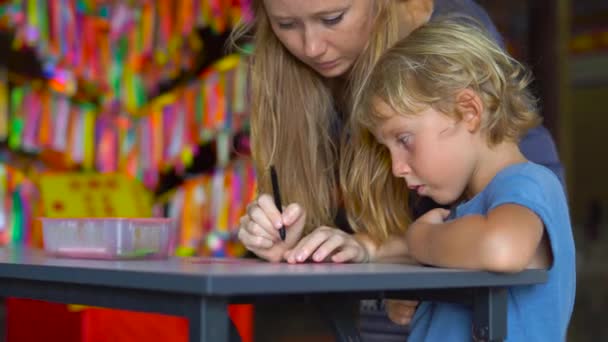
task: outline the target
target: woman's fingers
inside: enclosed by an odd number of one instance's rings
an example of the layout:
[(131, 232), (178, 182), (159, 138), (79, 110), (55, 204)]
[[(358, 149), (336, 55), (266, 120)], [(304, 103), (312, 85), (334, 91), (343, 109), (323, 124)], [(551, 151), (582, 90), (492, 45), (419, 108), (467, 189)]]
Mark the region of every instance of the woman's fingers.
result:
[(269, 218), (263, 210), (260, 207), (256, 206), (249, 209), (249, 218), (251, 222), (248, 226), (248, 232), (253, 235), (262, 236), (268, 239), (275, 241), (279, 241), (280, 237), (277, 229), (275, 229)]
[(273, 234), (276, 232), (271, 229), (269, 232), (269, 230), (264, 228), (256, 222), (251, 220), (248, 220), (250, 221), (246, 224), (245, 229), (249, 235), (262, 237), (266, 239), (274, 242), (278, 242), (280, 239), (277, 235)]
[(304, 211), (300, 205), (296, 203), (292, 203), (286, 207), (285, 208), (282, 213), (282, 221), (285, 226), (290, 226), (294, 224), (304, 216)]
[(335, 263), (344, 263), (348, 262), (361, 263), (365, 262), (367, 258), (366, 257), (365, 253), (367, 253), (366, 251), (359, 247), (352, 246), (348, 246), (343, 248), (338, 252), (331, 257), (331, 261)]
[(304, 237), (295, 245), (295, 247), (288, 252), (286, 260), (291, 263), (303, 262), (309, 258), (312, 253), (316, 250), (317, 246), (324, 241), (323, 237), (314, 232)]
[(326, 260), (330, 260), (334, 262), (344, 262), (351, 261), (362, 262), (365, 258), (365, 251), (361, 245), (352, 236), (334, 228), (326, 227), (319, 227), (307, 236), (301, 239), (297, 246), (286, 253), (284, 258), (291, 263), (303, 262), (310, 258), (316, 262), (322, 262)]
[(316, 250), (312, 256), (312, 259), (316, 262), (320, 262), (326, 259), (329, 255), (333, 254), (336, 250), (342, 248), (346, 242), (346, 238), (342, 235), (334, 232), (330, 232), (326, 240), (319, 245)]
[(273, 227), (277, 230), (284, 225), (282, 218), (281, 212), (279, 210), (275, 205), (273, 198), (268, 194), (263, 194), (258, 197), (257, 203), (259, 207), (264, 213)]
[[(268, 249), (274, 246), (274, 240), (270, 239), (263, 236), (252, 234), (248, 231), (252, 228), (246, 229), (240, 228), (238, 234), (239, 239), (247, 249)], [(248, 224), (256, 224), (250, 222)]]
[[(258, 199), (247, 206), (247, 214), (241, 218), (238, 233), (238, 238), (247, 249), (262, 258), (272, 262), (280, 262), (287, 255), (286, 251), (293, 246), (297, 244), (300, 239), (306, 223), (306, 214), (302, 207), (295, 203), (287, 206), (282, 214), (277, 209), (271, 196), (267, 194), (261, 194)], [(285, 241), (281, 241), (278, 229), (283, 223), (283, 216), (286, 220), (287, 235)]]

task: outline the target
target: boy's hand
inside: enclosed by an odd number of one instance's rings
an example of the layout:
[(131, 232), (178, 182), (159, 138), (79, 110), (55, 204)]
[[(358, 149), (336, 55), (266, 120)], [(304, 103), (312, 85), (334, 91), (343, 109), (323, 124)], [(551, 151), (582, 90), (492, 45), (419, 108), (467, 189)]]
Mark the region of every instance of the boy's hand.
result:
[(418, 218), (413, 224), (419, 223), (432, 224), (440, 224), (444, 222), (448, 217), (451, 211), (441, 208), (437, 208), (431, 210)]
[(427, 244), (426, 237), (432, 226), (442, 224), (448, 217), (451, 211), (441, 208), (437, 208), (429, 211), (413, 222), (408, 228), (406, 232), (406, 240), (409, 247), (410, 245), (410, 255), (418, 261), (425, 260), (421, 253), (426, 253), (426, 248), (421, 248)]
[(406, 325), (410, 323), (414, 315), (416, 308), (419, 303), (418, 301), (402, 300), (385, 300), (385, 308), (387, 312), (389, 319), (396, 324), (401, 325)]

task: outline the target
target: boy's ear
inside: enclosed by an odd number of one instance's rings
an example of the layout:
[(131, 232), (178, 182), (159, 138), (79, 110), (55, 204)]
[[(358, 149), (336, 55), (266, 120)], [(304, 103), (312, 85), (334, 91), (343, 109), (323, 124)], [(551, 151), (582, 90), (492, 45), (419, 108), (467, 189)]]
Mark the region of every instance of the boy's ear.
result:
[(456, 96), (456, 108), (462, 115), (462, 121), (470, 132), (476, 132), (481, 126), (484, 109), (483, 103), (478, 93), (470, 89), (463, 89)]

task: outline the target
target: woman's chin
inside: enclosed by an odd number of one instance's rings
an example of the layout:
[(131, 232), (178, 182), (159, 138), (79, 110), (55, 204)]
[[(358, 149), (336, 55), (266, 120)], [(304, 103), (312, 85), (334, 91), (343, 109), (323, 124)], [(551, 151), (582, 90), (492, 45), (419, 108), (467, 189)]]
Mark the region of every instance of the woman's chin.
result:
[(349, 66), (345, 65), (345, 63), (337, 63), (337, 64), (331, 67), (332, 68), (327, 68), (313, 67), (314, 70), (320, 75), (325, 78), (336, 78), (344, 75), (348, 70)]

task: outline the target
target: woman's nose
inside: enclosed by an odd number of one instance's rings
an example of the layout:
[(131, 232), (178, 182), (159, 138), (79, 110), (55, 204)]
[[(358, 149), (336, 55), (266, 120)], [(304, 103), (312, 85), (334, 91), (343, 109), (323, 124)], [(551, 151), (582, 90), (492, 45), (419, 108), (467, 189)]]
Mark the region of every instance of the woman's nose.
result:
[(307, 29), (304, 35), (304, 53), (308, 59), (317, 59), (323, 55), (326, 49), (326, 45), (323, 36), (317, 32), (313, 29)]

